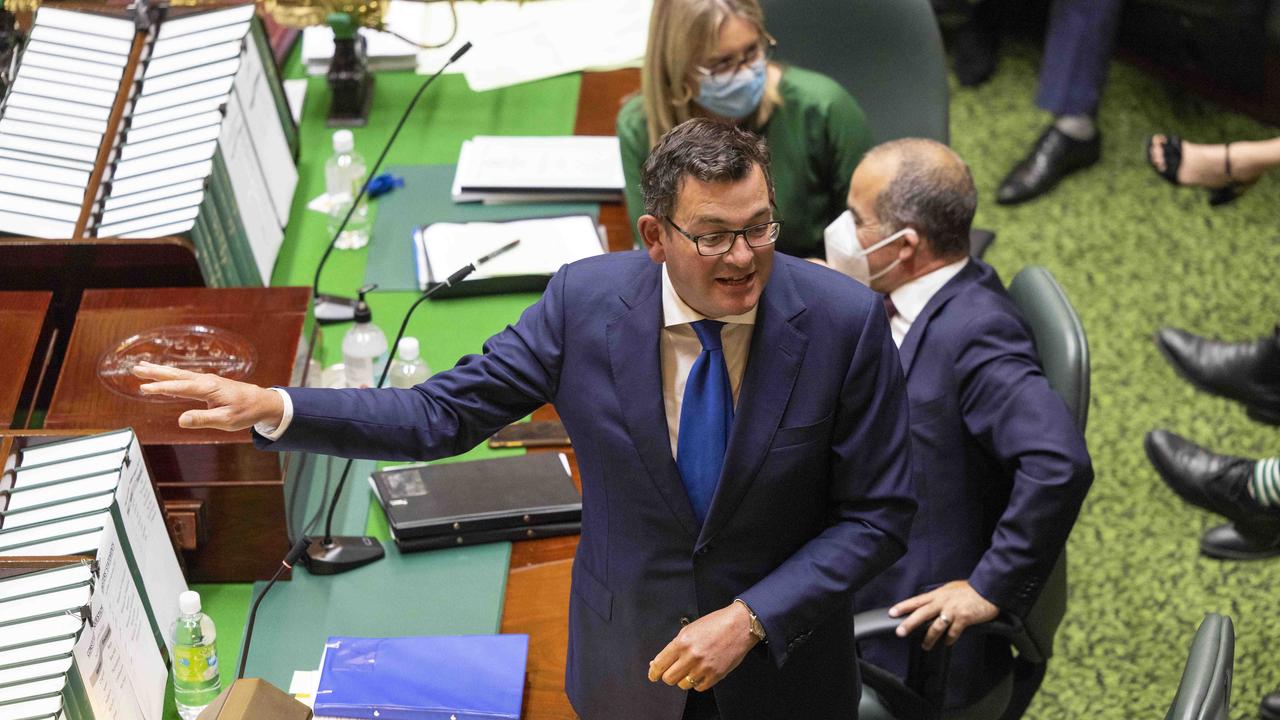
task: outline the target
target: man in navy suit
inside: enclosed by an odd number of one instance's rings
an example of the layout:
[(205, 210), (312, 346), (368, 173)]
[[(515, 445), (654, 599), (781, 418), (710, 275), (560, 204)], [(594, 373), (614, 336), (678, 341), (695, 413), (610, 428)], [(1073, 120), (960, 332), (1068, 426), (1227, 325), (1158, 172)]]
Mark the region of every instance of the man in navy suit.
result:
[[(924, 646), (929, 649), (943, 636), (953, 647), (947, 704), (968, 704), (982, 697), (1009, 670), (1012, 660), (1006, 640), (962, 636), (968, 627), (997, 618), (1000, 610), (1021, 617), (1029, 610), (1060, 555), (1093, 478), (1084, 439), (1062, 399), (1047, 385), (1029, 330), (992, 267), (969, 257), (968, 237), (978, 198), (969, 170), (955, 153), (937, 142), (913, 139), (889, 142), (870, 151), (853, 174), (847, 212), (827, 229), (828, 260), (885, 295), (893, 341), (898, 345), (910, 403), (912, 462), (919, 507), (905, 557), (856, 593), (858, 611), (892, 606), (891, 615), (905, 618), (897, 632), (902, 637), (927, 624)], [(904, 641), (890, 638), (861, 645), (866, 660), (905, 677), (909, 649)]]
[(483, 352), (409, 390), (268, 389), (156, 366), (138, 367), (146, 391), (204, 400), (210, 409), (184, 412), (184, 427), (257, 428), (263, 447), (382, 459), (427, 460), (462, 453), (545, 403), (554, 403), (574, 443), (583, 485), (582, 535), (573, 568), (566, 687), (574, 708), (587, 720), (676, 720), (682, 718), (846, 720), (855, 717), (860, 691), (852, 624), (852, 593), (903, 554), (914, 510), (904, 378), (879, 298), (867, 289), (813, 263), (773, 254), (778, 233), (766, 146), (754, 135), (717, 122), (692, 120), (672, 130), (650, 154), (643, 180), (647, 214), (637, 224), (648, 251), (615, 253), (564, 266), (518, 322), (486, 341)]

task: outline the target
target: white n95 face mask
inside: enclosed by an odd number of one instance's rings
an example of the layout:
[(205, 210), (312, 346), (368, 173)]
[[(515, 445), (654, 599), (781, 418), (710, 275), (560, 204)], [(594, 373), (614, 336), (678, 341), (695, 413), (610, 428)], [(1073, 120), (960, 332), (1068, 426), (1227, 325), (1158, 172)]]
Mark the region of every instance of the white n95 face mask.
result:
[(846, 210), (834, 221), (825, 228), (824, 235), (827, 263), (832, 268), (866, 285), (886, 274), (900, 263), (900, 257), (872, 276), (869, 268), (868, 255), (903, 236), (910, 228), (905, 228), (885, 238), (868, 248), (863, 248), (857, 237), (857, 228), (851, 211)]

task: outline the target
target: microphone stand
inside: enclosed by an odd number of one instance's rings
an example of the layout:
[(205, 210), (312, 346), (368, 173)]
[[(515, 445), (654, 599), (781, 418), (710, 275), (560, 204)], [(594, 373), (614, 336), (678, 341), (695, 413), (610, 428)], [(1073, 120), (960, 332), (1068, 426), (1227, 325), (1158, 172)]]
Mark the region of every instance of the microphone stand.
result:
[(319, 293), (319, 284), (322, 271), (351, 218), (367, 194), (370, 181), (376, 176), (391, 147), (419, 99), (428, 87), (451, 65), (472, 48), (471, 42), (466, 42), (432, 75), (421, 85), (406, 108), (374, 165), (367, 173), (365, 181), (342, 221), (329, 242), (317, 266), (312, 284), (313, 304), (316, 322), (322, 325), (353, 321), (356, 303), (353, 298)]
[[(333, 536), (332, 531), (333, 522), (339, 500), (354, 460), (347, 459), (330, 502), (327, 514), (323, 539), (307, 548), (307, 566), (312, 575), (330, 575), (345, 572), (378, 560), (386, 555), (380, 542), (375, 538), (367, 536)], [(521, 240), (516, 239), (456, 271), (445, 280), (432, 286), (420, 296), (405, 314), (394, 340), (389, 347), (389, 352), (393, 353), (404, 335), (413, 312), (424, 302), (443, 288), (450, 287), (466, 278), (479, 266), (516, 247)], [(390, 358), (385, 365), (375, 387), (382, 388), (388, 376), (391, 363)]]

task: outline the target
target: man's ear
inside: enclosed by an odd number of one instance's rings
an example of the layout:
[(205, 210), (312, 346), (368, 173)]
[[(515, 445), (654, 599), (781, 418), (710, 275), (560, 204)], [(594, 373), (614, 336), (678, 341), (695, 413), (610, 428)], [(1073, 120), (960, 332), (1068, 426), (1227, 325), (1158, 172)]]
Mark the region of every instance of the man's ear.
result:
[(655, 216), (646, 214), (638, 218), (637, 229), (648, 253), (653, 261), (657, 263), (665, 263), (665, 247), (662, 241), (662, 234), (661, 221)]
[(922, 238), (918, 231), (913, 228), (907, 228), (903, 235), (903, 241), (902, 245), (899, 249), (899, 260), (904, 263), (908, 263), (914, 259), (918, 259), (923, 251)]

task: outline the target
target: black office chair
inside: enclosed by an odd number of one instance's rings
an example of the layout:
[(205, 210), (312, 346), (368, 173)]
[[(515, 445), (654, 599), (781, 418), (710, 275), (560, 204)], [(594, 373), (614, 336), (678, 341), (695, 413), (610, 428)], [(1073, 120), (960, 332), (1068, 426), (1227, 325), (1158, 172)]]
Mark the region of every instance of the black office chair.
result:
[(1176, 694), (1165, 720), (1228, 720), (1229, 716), (1234, 647), (1234, 630), (1231, 618), (1208, 613), (1198, 629), (1191, 645), (1185, 669)]
[[(822, 73), (837, 80), (857, 101), (867, 116), (874, 143), (907, 137), (923, 137), (949, 144), (949, 93), (946, 59), (936, 18), (930, 0), (761, 0), (769, 32), (778, 40), (778, 59)], [(981, 258), (996, 236), (992, 230), (972, 229), (970, 243), (972, 256)]]
[[(1017, 654), (1012, 671), (984, 697), (966, 708), (943, 712), (949, 651), (945, 647), (926, 653), (920, 646), (925, 627), (903, 640), (912, 646), (906, 682), (863, 661), (864, 695), (859, 717), (863, 720), (931, 720), (938, 718), (973, 720), (1012, 720), (1021, 717), (1040, 685), (1053, 650), (1053, 638), (1065, 613), (1067, 589), (1065, 549), (1031, 610), (1021, 619), (1002, 614), (997, 620), (967, 629), (965, 633), (992, 634), (1007, 638)], [(1015, 276), (1008, 290), (1030, 328), (1050, 387), (1063, 398), (1082, 433), (1086, 427), (1090, 389), (1089, 346), (1080, 320), (1062, 289), (1046, 268), (1029, 265)], [(855, 636), (860, 639), (892, 635), (901, 620), (889, 618), (885, 608), (862, 612), (855, 619)]]

